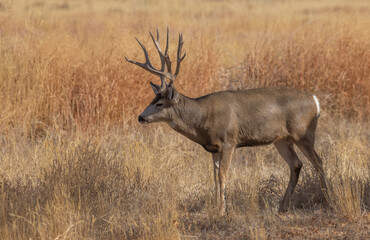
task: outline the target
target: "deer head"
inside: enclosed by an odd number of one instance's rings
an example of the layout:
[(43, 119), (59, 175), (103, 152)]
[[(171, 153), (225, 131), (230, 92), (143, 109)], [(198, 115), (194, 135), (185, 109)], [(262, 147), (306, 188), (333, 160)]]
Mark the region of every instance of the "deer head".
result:
[[(157, 29), (157, 36), (156, 40), (150, 31), (149, 33), (158, 52), (160, 57), (161, 67), (159, 70), (152, 65), (149, 59), (149, 55), (143, 44), (136, 38), (137, 41), (143, 50), (145, 57), (145, 63), (141, 63), (131, 60), (126, 57), (124, 58), (129, 62), (135, 64), (160, 77), (161, 85), (158, 85), (152, 82), (150, 84), (156, 96), (143, 112), (138, 118), (139, 122), (142, 123), (160, 122), (162, 121), (166, 122), (171, 120), (171, 114), (173, 111), (173, 107), (178, 103), (179, 97), (179, 93), (175, 89), (173, 85), (174, 82), (179, 73), (181, 63), (185, 57), (186, 53), (181, 57), (181, 53), (183, 42), (181, 32), (179, 35), (177, 54), (177, 64), (175, 74), (172, 73), (171, 62), (168, 52), (168, 47), (169, 31), (167, 27), (166, 46), (164, 54), (160, 47), (159, 34)], [(169, 82), (166, 81), (168, 78)]]

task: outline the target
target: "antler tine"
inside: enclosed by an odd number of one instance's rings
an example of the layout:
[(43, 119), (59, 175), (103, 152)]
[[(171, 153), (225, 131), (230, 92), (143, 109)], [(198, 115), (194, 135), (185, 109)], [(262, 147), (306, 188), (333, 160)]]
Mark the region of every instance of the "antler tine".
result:
[[(169, 30), (167, 29), (166, 48), (164, 55), (160, 47), (159, 37), (159, 33), (157, 29), (157, 39), (156, 41), (152, 33), (149, 30), (149, 33), (158, 52), (160, 56), (162, 66), (161, 69), (162, 72), (165, 72), (167, 67), (166, 77), (170, 79), (170, 80), (173, 79), (174, 81), (174, 77), (171, 70), (171, 63), (170, 58), (167, 53), (168, 51), (168, 42)], [(165, 80), (164, 82), (167, 87), (167, 83)]]
[[(161, 49), (160, 46), (159, 34), (158, 29), (156, 30), (157, 34), (157, 38), (156, 41), (152, 33), (149, 30), (149, 33), (156, 48), (160, 57), (161, 64), (161, 68), (160, 71), (164, 73), (166, 70), (166, 63), (164, 54), (163, 54)], [(167, 82), (165, 80), (165, 76), (161, 75), (163, 76), (160, 76), (161, 82), (161, 87), (162, 89), (167, 86)]]
[(166, 66), (165, 65), (165, 57), (160, 47), (159, 34), (157, 29), (157, 40), (154, 39), (154, 37), (150, 31), (149, 32), (149, 33), (156, 48), (159, 54), (161, 62), (161, 69), (159, 70), (164, 71)]
[(169, 43), (168, 45), (169, 41), (169, 29), (167, 26), (166, 44), (165, 55), (167, 55), (168, 51)]
[(143, 50), (145, 57), (146, 60), (145, 65), (147, 65), (152, 68), (154, 69), (154, 68), (151, 63), (149, 59), (149, 55), (144, 45), (136, 38), (135, 38)]
[(167, 27), (166, 43), (165, 54), (164, 54), (167, 67), (168, 71), (172, 77), (170, 78), (169, 79), (173, 81), (174, 80), (174, 76), (173, 76), (171, 68), (171, 64), (170, 57), (168, 56), (169, 40), (169, 28)]
[(180, 65), (181, 61), (182, 62), (186, 55), (186, 52), (181, 58), (181, 53), (182, 47), (184, 43), (182, 39), (183, 39), (182, 33), (180, 33), (179, 36), (178, 48), (177, 53), (177, 62), (176, 71), (174, 75), (175, 79), (179, 73)]

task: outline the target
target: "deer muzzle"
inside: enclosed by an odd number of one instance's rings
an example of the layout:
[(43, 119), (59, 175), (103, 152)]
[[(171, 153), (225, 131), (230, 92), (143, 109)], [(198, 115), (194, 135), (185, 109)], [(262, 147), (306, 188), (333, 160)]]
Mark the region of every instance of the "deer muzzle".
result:
[(143, 124), (147, 124), (151, 122), (152, 122), (153, 118), (150, 116), (143, 117), (141, 114), (138, 118), (139, 123)]
[(138, 118), (139, 123), (143, 124), (147, 124), (148, 123), (145, 119), (145, 118), (140, 115)]

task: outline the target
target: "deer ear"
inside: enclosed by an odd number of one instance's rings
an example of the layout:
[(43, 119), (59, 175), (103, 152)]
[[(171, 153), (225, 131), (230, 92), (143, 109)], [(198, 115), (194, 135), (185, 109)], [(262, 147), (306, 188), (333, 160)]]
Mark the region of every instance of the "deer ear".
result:
[(167, 88), (168, 92), (167, 97), (171, 102), (178, 103), (179, 98), (179, 94), (173, 86), (174, 85), (171, 85)]
[(161, 93), (160, 92), (161, 87), (160, 86), (155, 84), (151, 82), (150, 83), (150, 84), (155, 94)]
[(171, 100), (176, 103), (180, 102), (179, 101), (179, 94), (174, 88), (172, 94), (172, 99)]

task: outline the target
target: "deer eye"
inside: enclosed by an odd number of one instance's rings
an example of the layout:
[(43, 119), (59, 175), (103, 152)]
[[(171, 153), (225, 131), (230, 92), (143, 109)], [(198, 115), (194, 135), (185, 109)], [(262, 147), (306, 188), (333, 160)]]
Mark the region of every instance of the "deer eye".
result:
[(163, 107), (163, 103), (158, 103), (157, 102), (156, 107), (162, 108), (160, 107)]

